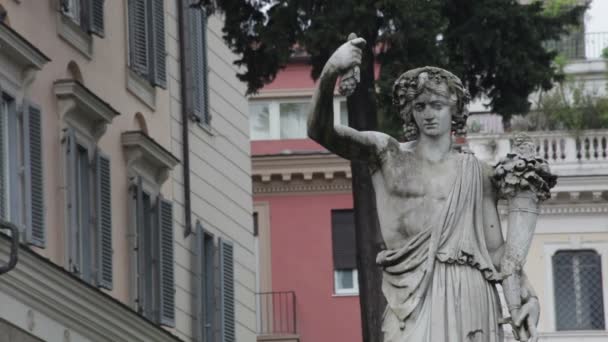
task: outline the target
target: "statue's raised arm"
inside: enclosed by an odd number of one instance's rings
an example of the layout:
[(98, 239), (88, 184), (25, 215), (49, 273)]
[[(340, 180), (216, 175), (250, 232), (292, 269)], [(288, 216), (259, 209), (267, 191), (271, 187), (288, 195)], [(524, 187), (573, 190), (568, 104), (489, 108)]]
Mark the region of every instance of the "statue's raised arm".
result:
[[(361, 64), (362, 54), (361, 49), (367, 44), (363, 38), (353, 38), (339, 47), (329, 59), (323, 69), (316, 89), (312, 99), (311, 110), (308, 120), (308, 134), (310, 138), (316, 141), (332, 152), (346, 159), (373, 162), (377, 162), (378, 152), (386, 146), (391, 137), (379, 132), (361, 132), (344, 125), (334, 125), (333, 94), (338, 77), (357, 67)], [(356, 86), (354, 77), (349, 82)]]

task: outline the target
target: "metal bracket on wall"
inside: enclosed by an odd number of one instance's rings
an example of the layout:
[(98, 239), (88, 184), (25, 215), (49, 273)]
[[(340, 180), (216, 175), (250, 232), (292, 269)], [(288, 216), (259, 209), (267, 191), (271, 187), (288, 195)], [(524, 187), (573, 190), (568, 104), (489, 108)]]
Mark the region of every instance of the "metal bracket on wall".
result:
[(5, 265), (0, 266), (0, 275), (5, 273), (11, 270), (16, 266), (18, 259), (19, 235), (19, 229), (13, 224), (4, 220), (0, 220), (0, 229), (5, 230), (9, 230), (11, 233), (10, 237), (11, 241), (11, 246), (9, 262)]

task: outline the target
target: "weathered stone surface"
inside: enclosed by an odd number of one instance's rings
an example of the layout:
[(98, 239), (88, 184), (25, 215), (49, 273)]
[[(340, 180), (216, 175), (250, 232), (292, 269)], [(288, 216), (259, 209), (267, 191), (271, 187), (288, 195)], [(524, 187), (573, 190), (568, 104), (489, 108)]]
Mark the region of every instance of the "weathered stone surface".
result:
[[(500, 306), (495, 285), (502, 280), (500, 268), (505, 246), (496, 207), (497, 195), (492, 180), (494, 173), (491, 167), (480, 162), (473, 154), (455, 152), (452, 147), (452, 134), (463, 134), (467, 115), (468, 93), (456, 76), (441, 68), (427, 67), (406, 71), (394, 84), (394, 102), (405, 123), (406, 142), (400, 142), (382, 132), (363, 132), (333, 123), (332, 97), (338, 77), (344, 74), (349, 83), (356, 81), (352, 74), (361, 62), (361, 48), (366, 41), (352, 36), (329, 59), (322, 73), (313, 99), (308, 129), (309, 136), (333, 152), (350, 160), (364, 161), (369, 165), (376, 198), (378, 217), (386, 249), (379, 254), (376, 261), (383, 270), (383, 292), (388, 302), (382, 328), (385, 342), (503, 342)], [(534, 334), (539, 312), (538, 301), (524, 274), (520, 278), (522, 305), (514, 319), (519, 325), (515, 330), (526, 336)], [(350, 89), (351, 83), (341, 87)]]

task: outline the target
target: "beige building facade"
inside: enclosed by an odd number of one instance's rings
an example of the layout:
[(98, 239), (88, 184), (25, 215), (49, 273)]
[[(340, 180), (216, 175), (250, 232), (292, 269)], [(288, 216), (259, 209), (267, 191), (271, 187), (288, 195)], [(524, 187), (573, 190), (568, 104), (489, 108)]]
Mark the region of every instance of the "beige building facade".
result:
[[(250, 262), (253, 248), (247, 118), (243, 86), (238, 83), (231, 62), (235, 58), (220, 38), (221, 17), (210, 17), (208, 34), (190, 38), (200, 42), (199, 54), (183, 49), (182, 19), (190, 17), (179, 0), (68, 0), (31, 1), (0, 0), (0, 154), (0, 218), (20, 228), (19, 260), (15, 268), (0, 276), (0, 341), (245, 341), (253, 334), (255, 317), (254, 292), (255, 269)], [(201, 126), (188, 117), (190, 166), (184, 174), (182, 140), (182, 94), (202, 89), (202, 83), (209, 93), (208, 103), (213, 120)], [(181, 81), (184, 50), (208, 73), (194, 89)], [(10, 237), (0, 233), (0, 264), (8, 260)], [(192, 227), (185, 226), (184, 202), (191, 197)], [(192, 173), (189, 196), (185, 196), (184, 175)], [(207, 234), (199, 241), (196, 234), (197, 221)], [(190, 10), (203, 13), (198, 7)]]

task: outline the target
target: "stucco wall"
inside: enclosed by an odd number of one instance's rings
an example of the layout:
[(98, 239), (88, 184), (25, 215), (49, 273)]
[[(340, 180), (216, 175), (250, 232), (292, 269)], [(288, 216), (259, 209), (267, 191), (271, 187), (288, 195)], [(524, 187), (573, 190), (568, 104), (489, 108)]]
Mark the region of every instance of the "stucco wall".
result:
[[(237, 341), (254, 341), (256, 336), (255, 293), (255, 268), (251, 189), (251, 168), (249, 142), (249, 128), (247, 102), (245, 96), (245, 86), (236, 79), (237, 68), (231, 63), (236, 58), (221, 40), (221, 28), (224, 22), (217, 16), (213, 16), (208, 20), (207, 39), (209, 98), (212, 118), (211, 129), (204, 129), (193, 121), (189, 122), (192, 222), (200, 221), (205, 229), (218, 237), (234, 242), (235, 268), (236, 335)], [(183, 172), (180, 164), (172, 174), (173, 194), (176, 203), (174, 217), (176, 221), (175, 246), (176, 270), (176, 313), (177, 325), (175, 333), (188, 342), (192, 337), (192, 288), (189, 280), (193, 272), (192, 263), (193, 237), (184, 238), (184, 201)], [(168, 52), (169, 88), (171, 95), (171, 152), (182, 159), (182, 130), (179, 58), (179, 29), (177, 19), (177, 0), (167, 0), (169, 15), (167, 23), (168, 37)]]
[(361, 341), (359, 296), (335, 296), (331, 230), (331, 209), (351, 209), (353, 205), (351, 193), (341, 194), (315, 194), (260, 196), (255, 197), (256, 205), (266, 203), (269, 209), (270, 221), (272, 291), (295, 291), (297, 302), (297, 320), (298, 332), (302, 341), (328, 342), (333, 341)]

